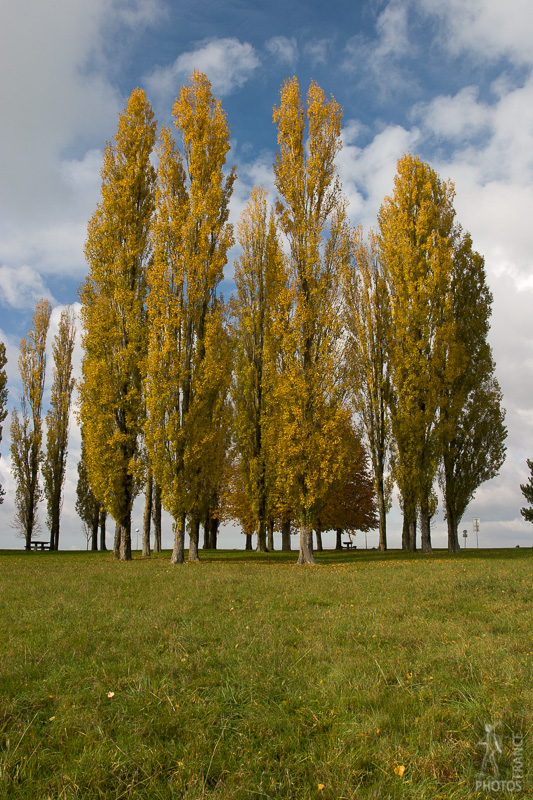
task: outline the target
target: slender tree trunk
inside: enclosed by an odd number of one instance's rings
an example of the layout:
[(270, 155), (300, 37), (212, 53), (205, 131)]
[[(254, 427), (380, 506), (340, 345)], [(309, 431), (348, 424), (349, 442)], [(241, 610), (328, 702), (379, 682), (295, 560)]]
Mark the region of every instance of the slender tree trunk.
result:
[(143, 520), (142, 553), (143, 557), (150, 557), (150, 543), (151, 521), (152, 512), (153, 490), (153, 483), (152, 472), (148, 468), (147, 472), (145, 492), (145, 506)]
[(343, 532), (341, 528), (337, 528), (336, 531), (336, 550), (342, 550), (342, 532)]
[(245, 550), (253, 550), (252, 538), (252, 534), (245, 534), (246, 542), (245, 546)]
[(266, 539), (266, 528), (264, 520), (260, 520), (259, 524), (257, 536), (256, 552), (268, 552), (267, 548)]
[(424, 553), (432, 553), (433, 551), (431, 543), (431, 535), (430, 522), (431, 518), (426, 512), (421, 510), (420, 515), (421, 541), (421, 551)]
[(410, 547), (409, 522), (406, 514), (404, 512), (403, 516), (402, 533), (402, 551), (409, 551)]
[(409, 550), (412, 552), (416, 552), (416, 517), (412, 517), (408, 522), (409, 540)]
[(101, 507), (99, 517), (100, 539), (100, 551), (107, 551), (106, 542), (106, 523), (107, 513), (105, 509)]
[(379, 483), (377, 500), (379, 519), (379, 550), (383, 551), (387, 550), (386, 516), (386, 508), (384, 492), (383, 479), (381, 479)]
[(209, 516), (207, 516), (203, 523), (203, 549), (210, 549), (210, 523)]
[(269, 551), (272, 552), (274, 551), (274, 520), (269, 520), (267, 528), (267, 546)]
[(317, 526), (317, 527), (315, 531), (316, 537), (316, 551), (319, 552), (323, 552), (322, 536), (322, 532), (320, 526)]
[(93, 517), (91, 531), (92, 529), (91, 542), (91, 551), (98, 551), (98, 537), (99, 515), (99, 511), (96, 511)]
[(282, 522), (281, 535), (282, 533), (282, 550), (287, 552), (291, 551), (291, 520), (286, 521)]
[(297, 563), (300, 565), (316, 565), (317, 563), (313, 554), (313, 532), (312, 528), (303, 522), (300, 522), (300, 542), (299, 555)]
[(456, 553), (461, 551), (458, 535), (458, 522), (453, 511), (447, 502), (446, 507), (446, 512), (448, 536), (448, 551)]
[(174, 544), (170, 562), (172, 564), (182, 564), (185, 562), (184, 555), (185, 531), (185, 513), (183, 512), (178, 520), (175, 520), (173, 527), (174, 529)]
[(131, 512), (128, 511), (125, 521), (125, 525), (121, 526), (122, 528), (120, 552), (120, 561), (128, 561), (132, 560), (131, 535)]
[(200, 525), (200, 520), (196, 518), (192, 518), (189, 523), (189, 550), (188, 559), (189, 563), (194, 563), (199, 561), (198, 550), (199, 533)]
[(217, 549), (217, 542), (219, 526), (219, 518), (213, 518), (210, 520), (209, 531), (209, 548), (215, 550)]
[(153, 549), (154, 553), (160, 553), (162, 549), (161, 536), (161, 490), (157, 483), (154, 480), (154, 495), (153, 512), (154, 534), (154, 542)]
[(115, 527), (115, 531), (113, 553), (115, 560), (119, 560), (120, 556), (120, 548), (122, 535), (122, 531), (121, 527), (117, 521)]

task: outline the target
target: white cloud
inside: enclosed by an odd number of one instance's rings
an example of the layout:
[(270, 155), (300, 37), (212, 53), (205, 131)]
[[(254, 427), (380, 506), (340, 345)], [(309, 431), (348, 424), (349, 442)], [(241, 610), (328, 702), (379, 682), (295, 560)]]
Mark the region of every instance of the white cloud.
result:
[(400, 126), (390, 126), (377, 133), (371, 142), (364, 147), (357, 146), (356, 142), (361, 132), (361, 127), (356, 121), (348, 121), (343, 130), (343, 147), (337, 158), (338, 168), (344, 191), (349, 201), (348, 213), (353, 224), (362, 224), (366, 229), (371, 226), (375, 226), (377, 213), (385, 196), (391, 192), (398, 159), (406, 152), (414, 149), (419, 137), (418, 129), (408, 130)]
[(344, 70), (355, 74), (361, 83), (371, 81), (377, 86), (379, 94), (383, 97), (388, 97), (392, 92), (402, 90), (412, 86), (412, 79), (400, 64), (401, 60), (413, 54), (415, 46), (409, 37), (408, 14), (408, 5), (400, 0), (392, 0), (378, 16), (376, 23), (376, 36), (372, 40), (359, 33), (347, 42), (343, 66)]
[(298, 47), (295, 39), (282, 36), (277, 36), (268, 40), (265, 44), (265, 48), (279, 63), (289, 65), (294, 65), (298, 59)]
[(306, 57), (310, 59), (313, 65), (324, 65), (327, 63), (329, 51), (332, 45), (332, 40), (325, 38), (320, 39), (314, 39), (307, 42), (304, 46), (303, 51)]
[(177, 94), (181, 84), (188, 79), (192, 72), (197, 69), (206, 74), (211, 82), (214, 94), (220, 96), (228, 95), (245, 84), (260, 63), (259, 59), (253, 47), (248, 43), (241, 43), (237, 38), (216, 38), (205, 41), (197, 50), (182, 53), (171, 66), (156, 68), (147, 78), (147, 84), (151, 91), (161, 96)]
[(20, 309), (33, 309), (40, 298), (45, 298), (53, 302), (53, 297), (45, 285), (40, 275), (35, 270), (28, 266), (23, 266), (15, 269), (3, 264), (0, 268), (0, 301), (2, 305)]
[(420, 104), (414, 107), (412, 115), (415, 119), (422, 118), (426, 129), (439, 138), (452, 140), (471, 139), (486, 129), (490, 123), (490, 111), (486, 104), (480, 103), (478, 99), (479, 89), (475, 86), (469, 86), (462, 89), (454, 96), (440, 96), (427, 104)]
[(440, 42), (442, 47), (454, 54), (466, 53), (471, 57), (495, 61), (503, 56), (517, 64), (533, 64), (533, 6), (529, 0), (451, 0), (415, 0), (415, 4), (422, 8), (424, 12), (437, 16), (444, 25), (440, 28)]
[(129, 26), (135, 28), (152, 24), (167, 16), (168, 12), (163, 3), (158, 0), (123, 0), (118, 5), (117, 10), (119, 19)]

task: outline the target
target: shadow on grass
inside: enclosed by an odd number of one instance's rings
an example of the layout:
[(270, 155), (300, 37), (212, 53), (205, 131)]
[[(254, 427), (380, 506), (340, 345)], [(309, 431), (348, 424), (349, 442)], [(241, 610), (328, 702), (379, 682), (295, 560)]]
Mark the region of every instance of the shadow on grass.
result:
[[(518, 548), (494, 548), (462, 550), (458, 553), (450, 553), (446, 550), (434, 550), (433, 554), (413, 553), (394, 549), (383, 551), (366, 549), (349, 551), (327, 550), (314, 553), (318, 565), (355, 565), (359, 563), (378, 562), (405, 562), (421, 560), (443, 561), (516, 560), (521, 560), (533, 557), (533, 548), (524, 547)], [(295, 565), (298, 555), (298, 550), (262, 553), (246, 550), (205, 550), (201, 549), (199, 553), (200, 563), (226, 563), (276, 565)], [(34, 551), (3, 549), (0, 553), (0, 557), (11, 560), (26, 559), (52, 559), (113, 560), (112, 552), (88, 551), (84, 550), (74, 551)], [(169, 562), (171, 550), (164, 550), (160, 553), (152, 553), (149, 559), (141, 557), (141, 551), (133, 551), (133, 561), (158, 561)], [(187, 549), (185, 559), (189, 558)]]

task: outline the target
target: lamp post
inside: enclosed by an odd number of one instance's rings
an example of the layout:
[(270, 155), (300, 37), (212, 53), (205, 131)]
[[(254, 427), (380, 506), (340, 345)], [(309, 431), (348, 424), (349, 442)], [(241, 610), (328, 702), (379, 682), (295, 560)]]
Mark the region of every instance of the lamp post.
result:
[(466, 543), (467, 538), (468, 534), (467, 535), (467, 530), (463, 530), (464, 546), (466, 550), (467, 542)]
[(476, 534), (476, 543), (477, 549), (479, 546), (478, 539), (478, 535), (480, 527), (480, 519), (478, 518), (473, 518), (473, 530)]
[(138, 552), (138, 540), (139, 530), (140, 529), (136, 528), (136, 535), (137, 533), (136, 540), (136, 549)]

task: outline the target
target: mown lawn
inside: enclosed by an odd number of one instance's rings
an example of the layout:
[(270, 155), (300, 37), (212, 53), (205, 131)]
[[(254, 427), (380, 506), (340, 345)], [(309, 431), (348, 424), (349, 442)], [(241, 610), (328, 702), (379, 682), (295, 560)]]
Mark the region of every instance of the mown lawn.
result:
[[(253, 798), (343, 799), (533, 797), (531, 779), (533, 732), (532, 549), (430, 555), (371, 552), (318, 554), (319, 568), (294, 566), (295, 554), (201, 553), (201, 564), (171, 567), (168, 554), (116, 564), (108, 554), (0, 552), (0, 797), (24, 800), (72, 798), (214, 799)], [(497, 724), (503, 752), (496, 757), (501, 781), (512, 780), (512, 735), (523, 734), (523, 779), (508, 791), (476, 791), (476, 776), (482, 765), (485, 724)], [(495, 780), (490, 763), (486, 779)]]

